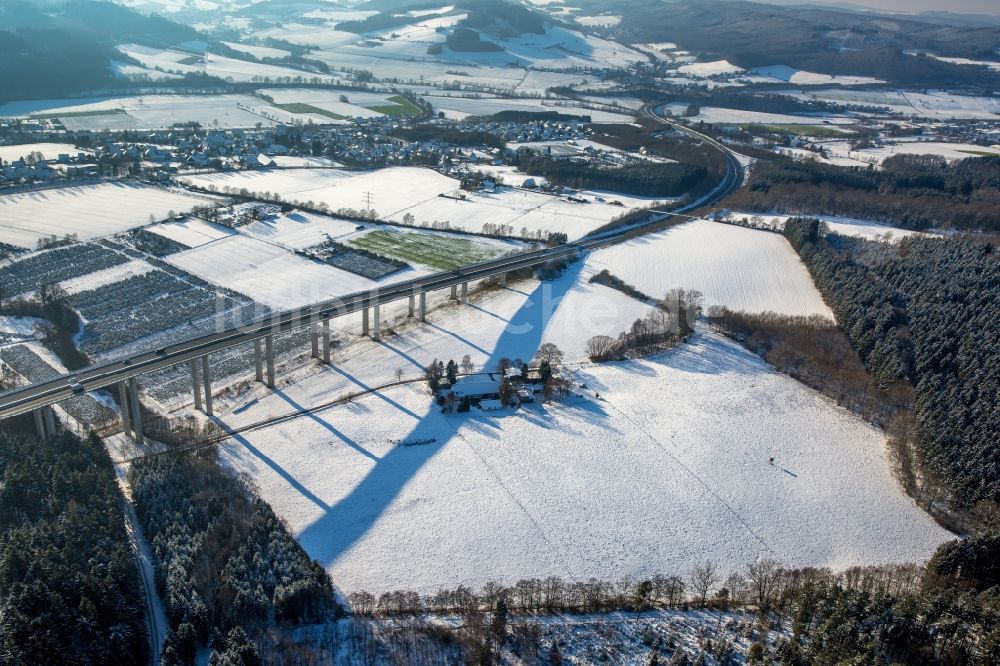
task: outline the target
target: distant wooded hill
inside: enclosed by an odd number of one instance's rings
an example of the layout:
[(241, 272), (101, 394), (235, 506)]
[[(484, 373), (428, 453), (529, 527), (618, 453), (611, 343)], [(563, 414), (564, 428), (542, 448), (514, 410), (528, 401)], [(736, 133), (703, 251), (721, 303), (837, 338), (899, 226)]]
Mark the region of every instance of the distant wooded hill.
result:
[(729, 0), (679, 0), (665, 4), (662, 0), (582, 0), (577, 6), (621, 13), (622, 20), (615, 30), (616, 38), (626, 42), (671, 42), (706, 57), (725, 59), (744, 68), (782, 64), (808, 71), (831, 74), (870, 76), (897, 84), (923, 87), (964, 85), (1000, 89), (1000, 76), (985, 67), (952, 64), (924, 56), (908, 55), (906, 51), (927, 52), (943, 56), (995, 61), (998, 57), (995, 50), (1000, 42), (1000, 28), (936, 23), (926, 20), (875, 15), (871, 13), (801, 7), (786, 7)]
[(129, 58), (116, 49), (115, 45), (125, 42), (135, 42), (153, 46), (166, 47), (189, 41), (206, 40), (198, 31), (157, 16), (146, 16), (121, 5), (94, 0), (68, 0), (64, 3), (32, 2), (25, 0), (4, 0), (0, 5), (0, 103), (13, 100), (54, 98), (112, 86), (122, 86), (124, 82), (113, 75), (109, 61), (129, 62)]

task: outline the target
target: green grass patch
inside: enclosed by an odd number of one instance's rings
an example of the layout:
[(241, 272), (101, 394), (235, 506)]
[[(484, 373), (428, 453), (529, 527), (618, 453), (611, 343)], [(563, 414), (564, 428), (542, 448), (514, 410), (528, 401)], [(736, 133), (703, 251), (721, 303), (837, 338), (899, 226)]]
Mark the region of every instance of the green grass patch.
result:
[(383, 255), (425, 265), (442, 270), (452, 270), (463, 266), (488, 260), (500, 254), (502, 250), (495, 247), (467, 239), (415, 232), (400, 232), (377, 230), (350, 241), (350, 245)]
[(786, 124), (778, 125), (753, 123), (740, 125), (743, 129), (785, 134), (795, 134), (803, 136), (820, 137), (846, 137), (854, 134), (854, 132), (849, 130), (841, 130), (833, 126), (819, 125), (802, 125)]
[(62, 118), (85, 117), (120, 115), (127, 113), (122, 109), (112, 109), (85, 111), (58, 113), (33, 114), (29, 117), (36, 119), (57, 119)]
[(370, 110), (390, 116), (413, 115), (419, 115), (423, 112), (405, 97), (396, 94), (388, 99), (394, 104), (388, 105), (381, 105), (364, 107)]
[(274, 104), (274, 106), (290, 113), (297, 114), (312, 114), (319, 115), (336, 120), (343, 120), (348, 117), (305, 103), (288, 103), (286, 104)]

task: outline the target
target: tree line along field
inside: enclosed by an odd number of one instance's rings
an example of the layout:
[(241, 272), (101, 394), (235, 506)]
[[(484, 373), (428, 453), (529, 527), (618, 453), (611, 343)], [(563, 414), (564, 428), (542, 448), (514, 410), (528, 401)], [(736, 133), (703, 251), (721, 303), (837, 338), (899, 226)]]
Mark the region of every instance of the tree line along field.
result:
[(68, 235), (82, 241), (103, 237), (128, 230), (148, 223), (151, 215), (157, 219), (165, 218), (170, 211), (181, 212), (206, 203), (206, 197), (195, 195), (179, 190), (170, 190), (127, 182), (116, 182), (45, 189), (33, 192), (0, 196), (0, 242), (35, 250), (40, 240), (47, 240), (53, 236), (60, 238)]
[(1000, 160), (988, 157), (973, 157), (952, 163), (935, 156), (898, 155), (884, 161), (881, 169), (840, 167), (777, 157), (758, 163), (751, 172), (748, 187), (727, 198), (726, 204), (734, 209), (767, 213), (776, 211), (793, 215), (836, 215), (890, 224), (908, 229), (948, 229), (997, 231), (1000, 227), (1000, 195), (995, 185), (1000, 175)]

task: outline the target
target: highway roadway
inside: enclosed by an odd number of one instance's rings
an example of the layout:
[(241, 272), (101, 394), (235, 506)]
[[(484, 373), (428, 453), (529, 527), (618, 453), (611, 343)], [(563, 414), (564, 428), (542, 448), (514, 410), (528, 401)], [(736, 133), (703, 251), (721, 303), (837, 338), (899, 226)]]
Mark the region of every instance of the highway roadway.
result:
[(187, 362), (224, 349), (355, 312), (371, 307), (470, 282), (539, 265), (548, 261), (570, 258), (580, 253), (610, 245), (646, 232), (671, 216), (690, 218), (685, 212), (715, 203), (742, 186), (745, 174), (743, 166), (727, 147), (711, 138), (655, 114), (651, 105), (642, 109), (643, 116), (671, 126), (720, 150), (726, 156), (727, 172), (719, 186), (708, 195), (676, 211), (650, 211), (656, 216), (643, 223), (606, 231), (560, 246), (505, 257), (382, 287), (376, 290), (360, 292), (297, 309), (276, 313), (237, 328), (189, 339), (158, 349), (140, 353), (123, 360), (91, 367), (44, 382), (12, 391), (0, 396), (0, 420), (26, 413), (58, 402), (74, 395), (110, 386), (153, 371)]

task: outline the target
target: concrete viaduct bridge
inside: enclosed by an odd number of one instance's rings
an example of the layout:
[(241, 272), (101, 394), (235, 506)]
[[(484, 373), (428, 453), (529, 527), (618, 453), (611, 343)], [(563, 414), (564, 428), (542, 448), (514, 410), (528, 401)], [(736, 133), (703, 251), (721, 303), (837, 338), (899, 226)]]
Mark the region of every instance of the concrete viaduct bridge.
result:
[(447, 272), (438, 273), (293, 310), (276, 313), (246, 325), (182, 341), (154, 351), (141, 353), (119, 361), (95, 366), (51, 380), (12, 391), (0, 396), (0, 420), (32, 412), (40, 437), (56, 434), (56, 420), (51, 407), (64, 399), (96, 389), (114, 388), (118, 393), (123, 429), (139, 443), (143, 444), (143, 426), (138, 390), (138, 378), (147, 373), (186, 363), (190, 368), (195, 408), (213, 416), (212, 375), (209, 354), (242, 344), (254, 343), (256, 381), (271, 388), (275, 386), (274, 336), (279, 333), (308, 327), (311, 331), (312, 356), (328, 364), (330, 359), (332, 319), (360, 311), (362, 315), (362, 333), (380, 340), (380, 307), (388, 303), (409, 299), (408, 315), (422, 322), (426, 320), (427, 293), (450, 288), (452, 300), (468, 303), (469, 283), (495, 277), (505, 286), (508, 273), (535, 267), (549, 261), (570, 258), (588, 250), (618, 242), (643, 231), (650, 225), (664, 220), (671, 213), (657, 213), (655, 218), (635, 227), (607, 232), (580, 242), (508, 256)]
[(112, 363), (92, 367), (51, 380), (0, 395), (0, 420), (32, 412), (39, 435), (43, 437), (56, 433), (56, 421), (51, 406), (74, 395), (108, 387), (117, 387), (124, 430), (140, 444), (144, 441), (137, 378), (147, 373), (184, 363), (190, 364), (195, 407), (209, 416), (213, 414), (210, 354), (244, 343), (255, 343), (255, 380), (273, 389), (275, 383), (274, 334), (309, 327), (311, 331), (312, 356), (330, 363), (330, 319), (361, 311), (363, 332), (378, 340), (380, 336), (380, 305), (409, 298), (409, 315), (425, 322), (427, 293), (450, 288), (452, 299), (467, 303), (470, 282), (496, 277), (505, 285), (507, 273), (531, 268), (552, 260), (568, 259), (578, 254), (646, 233), (670, 217), (693, 219), (683, 212), (710, 205), (741, 188), (745, 179), (745, 169), (729, 148), (709, 137), (657, 114), (653, 105), (645, 105), (640, 113), (647, 118), (673, 127), (719, 150), (725, 156), (727, 171), (720, 184), (708, 195), (676, 211), (649, 211), (652, 217), (643, 222), (595, 234), (580, 241), (552, 248), (517, 254), (465, 267), (456, 271), (433, 274), (382, 288), (271, 315), (247, 325), (191, 339)]

